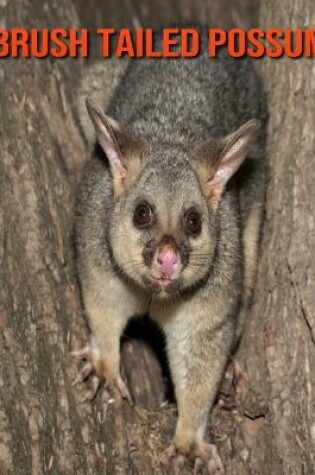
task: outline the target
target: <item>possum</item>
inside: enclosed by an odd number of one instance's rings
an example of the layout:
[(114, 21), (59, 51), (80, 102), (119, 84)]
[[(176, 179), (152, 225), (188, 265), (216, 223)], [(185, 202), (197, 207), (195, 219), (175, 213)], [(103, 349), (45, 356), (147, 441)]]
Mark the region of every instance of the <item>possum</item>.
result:
[(213, 405), (230, 355), (237, 346), (245, 324), (254, 282), (265, 196), (265, 162), (264, 157), (267, 111), (261, 83), (249, 59), (232, 59), (223, 48), (216, 58), (209, 59), (205, 46), (197, 58), (191, 59), (152, 59), (130, 60), (121, 70), (120, 77), (110, 72), (115, 87), (109, 99), (105, 65), (98, 69), (98, 102), (90, 96), (87, 100), (87, 109), (103, 154), (96, 153), (88, 164), (78, 191), (75, 225), (77, 264), (84, 305), (91, 329), (90, 346), (76, 352), (77, 358), (87, 360), (80, 377), (92, 374), (102, 382), (105, 392), (115, 386), (124, 398), (130, 398), (130, 393), (120, 374), (120, 339), (130, 317), (147, 313), (164, 331), (168, 358), (178, 409), (178, 419), (174, 437), (162, 458), (169, 463), (187, 457), (194, 459), (197, 467), (203, 464), (209, 473), (224, 474), (224, 469), (215, 446), (207, 441), (205, 435), (209, 411)]

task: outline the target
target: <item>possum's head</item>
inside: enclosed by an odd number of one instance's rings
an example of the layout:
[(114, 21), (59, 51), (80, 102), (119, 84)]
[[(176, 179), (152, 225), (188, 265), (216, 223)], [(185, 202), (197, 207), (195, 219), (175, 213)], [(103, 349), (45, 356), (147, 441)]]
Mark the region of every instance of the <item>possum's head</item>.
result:
[(161, 298), (176, 294), (192, 288), (206, 278), (212, 267), (212, 263), (218, 238), (217, 211), (222, 194), (228, 181), (237, 170), (245, 158), (259, 128), (259, 122), (252, 119), (235, 132), (222, 139), (203, 144), (193, 150), (179, 145), (161, 144), (154, 140), (150, 145), (143, 139), (134, 137), (121, 129), (118, 123), (104, 114), (94, 101), (89, 99), (87, 103), (89, 113), (94, 124), (99, 141), (108, 159), (113, 178), (114, 205), (111, 220), (109, 236), (111, 250), (115, 266), (127, 278)]

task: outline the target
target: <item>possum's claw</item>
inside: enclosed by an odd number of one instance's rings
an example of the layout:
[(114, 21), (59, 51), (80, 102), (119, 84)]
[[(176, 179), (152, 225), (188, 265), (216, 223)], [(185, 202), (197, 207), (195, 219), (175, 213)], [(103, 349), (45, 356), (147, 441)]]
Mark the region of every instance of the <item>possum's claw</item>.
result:
[(110, 395), (109, 390), (113, 388), (118, 390), (119, 395), (124, 399), (126, 399), (130, 402), (132, 401), (130, 393), (126, 385), (120, 375), (109, 381), (98, 369), (100, 365), (96, 363), (92, 350), (88, 345), (80, 350), (74, 351), (70, 354), (79, 362), (77, 363), (85, 362), (85, 364), (79, 373), (78, 377), (74, 380), (73, 385), (84, 381), (90, 377), (92, 377), (93, 389), (93, 396), (89, 399), (93, 400), (100, 391), (100, 398), (102, 403), (107, 404), (112, 399)]
[(194, 475), (197, 475), (201, 473), (202, 471), (203, 465), (203, 461), (198, 456), (195, 460), (194, 471)]
[(160, 458), (163, 465), (168, 466), (169, 466), (176, 455), (177, 451), (175, 446), (176, 445), (172, 444), (170, 446), (165, 449), (162, 453)]
[(88, 346), (85, 347), (79, 350), (74, 351), (70, 354), (78, 361), (89, 360), (91, 356), (91, 348)]
[(85, 364), (79, 373), (79, 374), (72, 384), (74, 386), (79, 383), (82, 382), (88, 378), (93, 372), (93, 367), (92, 363), (89, 362)]
[(203, 443), (198, 446), (195, 451), (196, 457), (195, 467), (196, 465), (197, 459), (200, 466), (199, 459), (207, 469), (210, 475), (224, 475), (225, 472), (223, 466), (221, 459), (216, 446), (212, 444), (207, 443)]
[(127, 386), (124, 382), (120, 376), (114, 381), (114, 383), (118, 389), (122, 398), (127, 400), (132, 403), (132, 399), (129, 391)]
[(162, 453), (161, 460), (162, 463), (167, 466), (172, 466), (175, 474), (180, 474), (185, 463), (186, 459), (194, 461), (194, 475), (201, 474), (202, 468), (206, 468), (209, 475), (224, 475), (224, 470), (220, 456), (215, 445), (206, 443), (201, 443), (190, 452), (184, 454), (179, 451), (173, 443)]

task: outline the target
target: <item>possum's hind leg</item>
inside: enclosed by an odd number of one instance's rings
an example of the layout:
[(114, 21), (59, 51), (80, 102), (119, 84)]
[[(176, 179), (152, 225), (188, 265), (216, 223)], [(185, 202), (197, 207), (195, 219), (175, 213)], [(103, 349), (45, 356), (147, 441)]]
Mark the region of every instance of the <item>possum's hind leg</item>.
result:
[(261, 228), (262, 216), (263, 214), (261, 205), (255, 206), (249, 211), (243, 234), (244, 260), (244, 287), (242, 303), (238, 318), (234, 341), (235, 346), (237, 345), (243, 332), (244, 326), (251, 302), (257, 269), (258, 254)]

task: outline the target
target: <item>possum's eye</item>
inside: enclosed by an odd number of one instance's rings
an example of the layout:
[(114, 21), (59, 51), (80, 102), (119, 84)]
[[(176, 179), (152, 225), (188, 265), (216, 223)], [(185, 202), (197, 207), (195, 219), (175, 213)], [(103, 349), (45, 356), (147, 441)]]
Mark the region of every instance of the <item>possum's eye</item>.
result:
[(184, 216), (184, 227), (187, 233), (188, 233), (194, 237), (198, 236), (200, 234), (201, 230), (201, 217), (199, 213), (196, 209), (193, 208), (186, 212)]
[(148, 227), (152, 225), (154, 221), (154, 213), (152, 208), (148, 203), (144, 202), (138, 204), (134, 212), (133, 221), (135, 227), (140, 228), (144, 228)]

